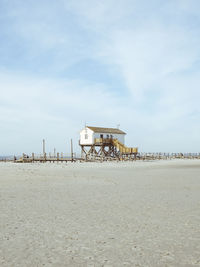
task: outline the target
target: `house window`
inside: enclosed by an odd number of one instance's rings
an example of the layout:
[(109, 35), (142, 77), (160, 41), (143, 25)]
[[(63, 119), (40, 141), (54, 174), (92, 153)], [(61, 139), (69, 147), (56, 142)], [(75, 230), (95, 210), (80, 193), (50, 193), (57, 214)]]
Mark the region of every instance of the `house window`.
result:
[(85, 134), (85, 139), (88, 139), (88, 134)]
[(103, 138), (103, 134), (100, 134), (100, 138)]
[(107, 139), (109, 139), (109, 135), (107, 133)]

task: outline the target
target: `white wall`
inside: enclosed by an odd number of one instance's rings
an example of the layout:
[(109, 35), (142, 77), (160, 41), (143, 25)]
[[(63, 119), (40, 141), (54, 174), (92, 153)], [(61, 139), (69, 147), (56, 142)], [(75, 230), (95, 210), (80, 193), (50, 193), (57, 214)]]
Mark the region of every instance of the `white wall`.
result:
[[(103, 138), (107, 138), (107, 136), (108, 134), (110, 139), (111, 138), (111, 134), (110, 133), (94, 133), (93, 131), (86, 127), (86, 128), (83, 129), (80, 133), (80, 144), (83, 145), (90, 145), (94, 143), (94, 139), (96, 138), (100, 138), (100, 135), (102, 134), (103, 136)], [(124, 144), (125, 142), (125, 135), (123, 134), (112, 134), (113, 139), (117, 139), (122, 143)], [(88, 138), (86, 140), (86, 136), (87, 134)]]
[[(80, 133), (80, 144), (87, 145), (87, 144), (89, 145), (94, 143), (93, 131), (86, 127), (86, 128), (83, 129)], [(88, 138), (85, 138), (87, 134)]]

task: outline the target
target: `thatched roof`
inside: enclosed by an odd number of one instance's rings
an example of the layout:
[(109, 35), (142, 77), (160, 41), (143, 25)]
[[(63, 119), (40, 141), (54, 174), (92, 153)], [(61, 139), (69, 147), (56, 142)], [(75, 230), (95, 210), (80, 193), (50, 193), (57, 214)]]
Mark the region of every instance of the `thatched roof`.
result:
[(106, 128), (100, 127), (86, 126), (88, 128), (97, 133), (101, 133), (116, 134), (127, 134), (121, 130), (117, 128)]

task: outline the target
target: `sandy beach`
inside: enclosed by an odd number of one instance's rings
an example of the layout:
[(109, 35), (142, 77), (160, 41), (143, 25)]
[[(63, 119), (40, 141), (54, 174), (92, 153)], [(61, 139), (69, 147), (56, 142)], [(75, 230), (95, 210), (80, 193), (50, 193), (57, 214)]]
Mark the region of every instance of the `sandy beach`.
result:
[(103, 163), (90, 163), (28, 164), (0, 163), (0, 266), (85, 266), (174, 266), (200, 266), (200, 160), (175, 160), (171, 161)]

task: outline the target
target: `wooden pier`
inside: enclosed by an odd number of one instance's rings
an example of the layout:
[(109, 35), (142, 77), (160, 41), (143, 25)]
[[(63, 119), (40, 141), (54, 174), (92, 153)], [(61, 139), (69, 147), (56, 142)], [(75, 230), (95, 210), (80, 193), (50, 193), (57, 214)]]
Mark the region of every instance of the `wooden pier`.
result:
[(130, 157), (130, 155), (123, 155), (123, 157), (115, 158), (117, 157), (108, 157), (96, 156), (95, 158), (79, 157), (74, 157), (76, 156), (71, 157), (67, 156), (62, 153), (57, 153), (56, 156), (49, 154), (48, 156), (46, 153), (43, 155), (39, 155), (32, 153), (31, 157), (25, 154), (24, 154), (18, 159), (14, 158), (14, 160), (10, 160), (3, 159), (5, 160), (0, 160), (2, 162), (8, 162), (25, 163), (31, 163), (38, 162), (43, 163), (48, 162), (53, 163), (66, 162), (64, 163), (71, 162), (93, 162), (114, 161), (146, 161), (163, 160), (184, 159), (200, 159), (200, 153), (139, 153), (134, 157)]
[(62, 154), (58, 153), (57, 152), (56, 156), (44, 153), (44, 155), (39, 155), (32, 153), (32, 155), (31, 156), (24, 154), (18, 159), (14, 159), (14, 162), (19, 163), (27, 163), (42, 162), (40, 163), (51, 162), (53, 163), (58, 162), (70, 162), (83, 161), (83, 159), (82, 158), (65, 156), (61, 153)]

